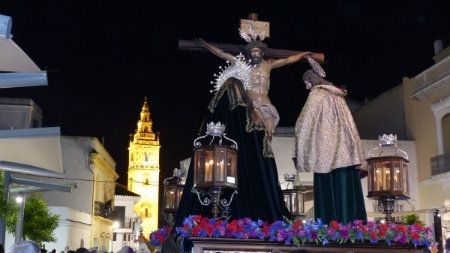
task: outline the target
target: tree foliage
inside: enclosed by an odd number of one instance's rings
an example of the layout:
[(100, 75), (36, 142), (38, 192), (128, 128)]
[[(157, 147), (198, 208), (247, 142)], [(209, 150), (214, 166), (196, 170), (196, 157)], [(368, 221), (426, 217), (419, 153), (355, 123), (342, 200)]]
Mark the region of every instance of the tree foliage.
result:
[(409, 214), (404, 217), (404, 220), (407, 225), (411, 225), (416, 223), (420, 223), (420, 224), (424, 225), (424, 223), (417, 214)]
[[(51, 242), (56, 241), (53, 231), (59, 226), (59, 216), (51, 213), (46, 203), (40, 195), (34, 194), (29, 194), (26, 199), (24, 212), (23, 233), (23, 239), (32, 240), (40, 244), (44, 242)], [(18, 207), (14, 202), (5, 198), (4, 189), (3, 173), (0, 174), (0, 216), (6, 220), (7, 224), (7, 230), (11, 233), (15, 233), (17, 217), (18, 217)]]
[(0, 172), (0, 218), (7, 220), (7, 216), (8, 217), (12, 215), (16, 212), (17, 212), (17, 208), (15, 204), (11, 200), (6, 197), (4, 183), (4, 172)]
[[(53, 231), (58, 227), (59, 223), (59, 216), (51, 213), (48, 208), (46, 202), (38, 195), (34, 194), (27, 196), (25, 204), (23, 235), (24, 239), (34, 241), (38, 243), (47, 242), (51, 242), (56, 241)], [(15, 234), (16, 223), (18, 212), (16, 212), (7, 218), (7, 223), (8, 231)]]

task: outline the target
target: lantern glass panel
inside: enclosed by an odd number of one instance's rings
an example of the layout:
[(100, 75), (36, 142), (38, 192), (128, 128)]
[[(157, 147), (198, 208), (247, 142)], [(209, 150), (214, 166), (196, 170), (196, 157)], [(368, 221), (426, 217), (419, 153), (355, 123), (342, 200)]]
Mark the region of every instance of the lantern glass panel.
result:
[(228, 150), (226, 158), (227, 163), (226, 164), (226, 173), (227, 179), (226, 177), (226, 182), (229, 183), (236, 185), (237, 185), (236, 179), (237, 169), (237, 154), (235, 150)]
[(291, 207), (291, 203), (290, 194), (288, 193), (284, 193), (284, 202), (289, 212), (292, 212)]
[(178, 210), (179, 204), (180, 201), (183, 194), (183, 189), (184, 188), (180, 187), (177, 192), (176, 195), (177, 198), (175, 199), (177, 200), (175, 204), (176, 209)]
[(205, 182), (205, 167), (206, 163), (205, 150), (201, 149), (197, 149), (195, 155), (195, 162), (196, 166), (195, 175), (194, 179), (196, 184)]
[(402, 186), (401, 165), (401, 161), (399, 160), (394, 159), (393, 164), (393, 173), (394, 171), (393, 183), (394, 187), (393, 188), (394, 191), (402, 191)]
[(391, 190), (391, 170), (389, 162), (384, 163), (385, 166), (383, 168), (383, 190)]
[(391, 174), (390, 161), (382, 161), (377, 163), (376, 167), (376, 191), (382, 191), (391, 190)]
[(205, 150), (205, 154), (204, 167), (205, 168), (204, 173), (204, 182), (209, 182), (213, 181), (213, 177), (214, 161), (214, 151), (212, 150)]
[(408, 184), (408, 163), (402, 162), (402, 169), (403, 183), (404, 181), (403, 186), (403, 191), (406, 195), (407, 194), (409, 193)]
[(226, 153), (227, 153), (225, 148), (219, 147), (217, 149), (216, 147), (215, 158), (215, 180), (217, 181), (224, 182), (225, 180), (225, 167)]
[(382, 163), (374, 163), (374, 175), (373, 179), (374, 183), (374, 191), (379, 191), (383, 190), (383, 172), (384, 170), (382, 166)]
[(292, 192), (290, 198), (291, 196), (292, 211), (290, 212), (294, 213), (298, 213), (298, 204), (297, 197), (298, 193), (294, 191)]
[(296, 197), (296, 201), (295, 205), (296, 205), (298, 209), (297, 212), (300, 213), (304, 213), (304, 194), (301, 192), (297, 192)]
[(169, 186), (169, 187), (166, 188), (165, 193), (165, 209), (175, 209), (175, 190), (174, 188)]

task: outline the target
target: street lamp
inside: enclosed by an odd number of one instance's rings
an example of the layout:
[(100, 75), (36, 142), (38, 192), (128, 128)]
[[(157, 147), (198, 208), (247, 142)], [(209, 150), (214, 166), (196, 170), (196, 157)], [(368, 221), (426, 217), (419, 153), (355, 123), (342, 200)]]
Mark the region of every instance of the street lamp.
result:
[(379, 146), (371, 149), (369, 152), (367, 161), (369, 166), (368, 175), (368, 197), (379, 201), (382, 206), (382, 211), (386, 216), (386, 220), (389, 224), (392, 220), (392, 213), (394, 210), (394, 202), (397, 200), (404, 200), (409, 198), (408, 173), (408, 156), (406, 152), (398, 148), (396, 143), (397, 139), (397, 136), (392, 134), (388, 135), (384, 134), (383, 136), (379, 136)]
[[(237, 167), (237, 158), (238, 150), (237, 143), (233, 140), (227, 137), (224, 132), (226, 127), (219, 122), (216, 124), (212, 122), (207, 125), (206, 135), (198, 137), (194, 141), (194, 181), (193, 192), (196, 193), (201, 204), (205, 206), (212, 205), (212, 213), (214, 218), (218, 218), (219, 210), (219, 206), (222, 210), (222, 214), (226, 216), (229, 207), (238, 188)], [(225, 191), (232, 191), (229, 200), (220, 198)], [(231, 145), (221, 145), (224, 140), (228, 141)], [(201, 140), (209, 144), (204, 146), (202, 145)]]
[(19, 205), (18, 216), (16, 222), (15, 241), (15, 243), (17, 243), (23, 240), (23, 230), (24, 218), (24, 214), (26, 199), (26, 195), (25, 193), (21, 193), (17, 195), (15, 199), (16, 203)]
[(164, 188), (163, 209), (162, 213), (165, 220), (167, 224), (173, 225), (175, 216), (178, 209), (179, 205), (183, 192), (184, 184), (182, 183), (182, 179), (186, 174), (186, 170), (174, 168), (172, 177), (167, 178), (163, 180)]
[(17, 195), (15, 198), (16, 203), (21, 204), (22, 203), (24, 199), (22, 195)]

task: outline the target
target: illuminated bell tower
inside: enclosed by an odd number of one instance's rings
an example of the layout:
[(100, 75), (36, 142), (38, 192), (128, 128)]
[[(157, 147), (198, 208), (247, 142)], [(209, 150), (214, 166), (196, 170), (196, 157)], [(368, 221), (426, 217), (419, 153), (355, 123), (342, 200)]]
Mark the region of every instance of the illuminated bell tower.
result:
[(145, 97), (137, 126), (137, 130), (130, 141), (129, 150), (128, 181), (128, 189), (133, 192), (141, 196), (141, 200), (135, 204), (135, 212), (140, 216), (142, 223), (143, 234), (147, 239), (151, 231), (158, 229), (158, 213), (159, 191), (159, 148), (160, 150), (159, 136), (153, 132), (152, 127), (153, 123), (150, 116), (150, 112), (146, 97)]

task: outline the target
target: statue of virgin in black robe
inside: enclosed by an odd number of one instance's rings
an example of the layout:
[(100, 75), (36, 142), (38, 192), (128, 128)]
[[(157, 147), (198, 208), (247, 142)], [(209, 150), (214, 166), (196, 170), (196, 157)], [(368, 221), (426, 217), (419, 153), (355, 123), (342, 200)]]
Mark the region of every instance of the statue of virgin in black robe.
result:
[[(210, 103), (199, 133), (203, 135), (206, 131), (206, 123), (213, 122), (220, 122), (226, 126), (225, 134), (238, 143), (238, 194), (234, 198), (230, 206), (230, 219), (248, 218), (271, 222), (291, 216), (285, 205), (278, 179), (277, 170), (274, 158), (267, 154), (271, 153), (270, 144), (265, 136), (264, 126), (261, 121), (257, 120), (257, 116), (247, 98), (241, 82), (237, 79), (231, 78), (225, 82), (212, 99)], [(193, 158), (191, 161), (186, 182), (177, 213), (175, 227), (181, 226), (185, 217), (196, 214), (211, 217), (211, 206), (202, 206), (199, 201), (197, 195), (191, 192), (193, 185)]]

